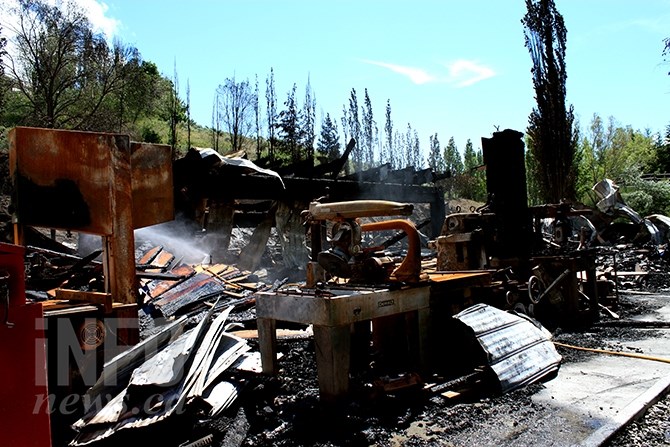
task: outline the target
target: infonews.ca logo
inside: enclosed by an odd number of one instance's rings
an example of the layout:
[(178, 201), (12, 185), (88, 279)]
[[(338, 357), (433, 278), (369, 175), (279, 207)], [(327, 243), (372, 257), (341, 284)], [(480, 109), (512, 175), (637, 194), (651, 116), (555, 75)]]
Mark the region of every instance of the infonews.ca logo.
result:
[[(128, 350), (129, 346), (119, 342), (118, 332), (138, 329), (138, 320), (133, 318), (107, 318), (103, 320), (94, 318), (73, 319), (65, 318), (41, 319), (36, 319), (35, 329), (42, 332), (44, 336), (35, 340), (35, 384), (48, 390), (48, 394), (36, 394), (33, 413), (54, 412), (64, 415), (71, 415), (82, 412), (87, 413), (100, 410), (126, 386), (131, 372), (122, 370), (122, 362), (115, 361), (115, 356)], [(152, 386), (150, 390), (137, 390), (142, 402), (134, 402), (131, 408), (127, 408), (127, 399), (123, 399), (123, 413), (151, 415), (159, 412), (166, 407), (177, 403), (168, 401), (174, 393), (160, 393), (171, 388)], [(150, 338), (136, 346), (138, 358), (138, 365), (159, 351), (159, 338)], [(178, 384), (183, 378), (183, 368), (170, 379), (170, 384)], [(89, 394), (85, 391), (94, 386), (103, 392)], [(42, 344), (46, 349), (47, 359), (41, 358)], [(113, 390), (113, 394), (104, 391)], [(62, 392), (76, 389), (76, 391)]]
[[(73, 393), (68, 394), (59, 399), (53, 392), (49, 394), (40, 394), (36, 395), (35, 404), (33, 410), (33, 414), (39, 414), (46, 411), (50, 414), (56, 412), (61, 415), (67, 416), (77, 414), (84, 414), (97, 413), (115, 397), (111, 394), (99, 395), (92, 399), (89, 395), (81, 395)], [(152, 416), (164, 412), (165, 408), (177, 407), (173, 409), (173, 414), (182, 414), (185, 409), (184, 402), (178, 402), (178, 395), (169, 396), (172, 401), (165, 402), (165, 395), (161, 393), (154, 393), (135, 403), (129, 408), (127, 400), (121, 402), (122, 408), (118, 414), (137, 416)]]

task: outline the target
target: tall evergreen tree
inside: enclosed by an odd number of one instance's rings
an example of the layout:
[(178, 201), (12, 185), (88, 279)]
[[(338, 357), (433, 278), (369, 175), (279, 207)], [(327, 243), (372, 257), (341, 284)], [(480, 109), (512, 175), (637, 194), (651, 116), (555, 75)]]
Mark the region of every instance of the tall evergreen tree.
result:
[(382, 162), (389, 162), (392, 168), (397, 168), (398, 166), (397, 157), (396, 159), (395, 152), (393, 142), (393, 124), (391, 116), (391, 109), (390, 100), (387, 99), (387, 102), (385, 112), (385, 124), (384, 128), (385, 142), (384, 156), (381, 156)]
[(305, 157), (313, 162), (314, 154), (315, 133), (316, 105), (316, 100), (311, 87), (309, 76), (308, 78), (305, 91), (305, 97), (302, 116), (302, 139), (301, 143), (305, 150)]
[(525, 44), (529, 51), (533, 64), (531, 72), (537, 105), (531, 112), (527, 129), (529, 149), (537, 163), (538, 172), (529, 174), (536, 176), (539, 182), (541, 196), (545, 202), (556, 203), (564, 199), (574, 200), (576, 193), (577, 167), (577, 142), (576, 133), (573, 128), (574, 119), (573, 106), (566, 107), (566, 82), (567, 76), (565, 64), (566, 37), (567, 33), (562, 15), (557, 11), (553, 0), (526, 0), (527, 11), (522, 20), (525, 36)]
[(417, 169), (421, 169), (423, 166), (423, 161), (421, 157), (420, 141), (418, 133), (416, 130), (413, 130), (413, 137), (411, 149), (411, 166)]
[(436, 173), (441, 173), (445, 171), (445, 167), (444, 158), (441, 152), (440, 144), (437, 133), (429, 137), (429, 142), (430, 146), (429, 150), (428, 163), (429, 167)]
[(344, 134), (344, 139), (346, 142), (349, 138), (349, 119), (347, 106), (343, 103), (342, 110), (341, 123)]
[(295, 97), (297, 87), (295, 83), (289, 92), (286, 100), (284, 104), (285, 109), (280, 112), (278, 118), (277, 125), (281, 139), (281, 144), (282, 150), (290, 159), (294, 163), (300, 161), (302, 158), (300, 143), (302, 140), (302, 130), (300, 125), (301, 119), (300, 113), (298, 109)]
[(407, 166), (406, 161), (406, 157), (405, 155), (408, 151), (406, 143), (406, 138), (404, 134), (397, 130), (393, 131), (393, 143), (392, 143), (394, 158), (395, 163), (393, 165), (394, 169), (398, 169), (403, 168)]
[(322, 122), (320, 135), (317, 144), (317, 150), (320, 156), (324, 157), (326, 161), (331, 161), (337, 159), (340, 155), (340, 150), (341, 146), (340, 144), (337, 125), (335, 121), (331, 119), (330, 115), (327, 113)]
[(266, 108), (268, 132), (268, 158), (270, 161), (274, 161), (275, 157), (276, 133), (277, 123), (276, 124), (277, 116), (277, 102), (273, 68), (271, 67), (270, 72), (266, 79)]
[(186, 108), (187, 120), (186, 118), (187, 124), (187, 149), (191, 149), (191, 116), (190, 109), (191, 111), (190, 102), (190, 80), (191, 79), (187, 78), (186, 97)]
[(664, 137), (660, 137), (656, 143), (656, 153), (655, 172), (660, 173), (670, 173), (670, 125), (666, 126)]
[(347, 116), (347, 126), (352, 139), (353, 137), (356, 142), (356, 147), (353, 152), (353, 159), (355, 170), (360, 171), (363, 165), (363, 155), (361, 145), (361, 126), (358, 111), (358, 104), (356, 90), (352, 87), (349, 100), (349, 106)]
[(458, 149), (453, 136), (449, 140), (447, 145), (444, 150), (444, 160), (446, 169), (454, 176), (463, 173), (463, 164), (460, 153)]
[(374, 123), (372, 107), (367, 88), (364, 90), (364, 104), (361, 109), (362, 118), (361, 123), (361, 151), (363, 155), (363, 160), (369, 168), (374, 164), (374, 153), (373, 148), (375, 123)]
[(408, 122), (404, 137), (404, 144), (403, 163), (403, 167), (413, 167), (413, 148), (414, 144), (413, 131), (410, 123)]

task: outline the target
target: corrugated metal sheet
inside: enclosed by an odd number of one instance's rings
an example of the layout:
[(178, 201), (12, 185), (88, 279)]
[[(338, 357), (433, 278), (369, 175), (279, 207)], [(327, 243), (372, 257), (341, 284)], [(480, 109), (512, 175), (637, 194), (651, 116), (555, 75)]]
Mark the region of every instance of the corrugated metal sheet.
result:
[(551, 341), (551, 334), (544, 328), (536, 324), (524, 316), (511, 313), (483, 304), (478, 304), (466, 309), (454, 317), (472, 329), (477, 340), (486, 353), (489, 367), (494, 371), (498, 379), (503, 393), (511, 391), (557, 373), (562, 359)]

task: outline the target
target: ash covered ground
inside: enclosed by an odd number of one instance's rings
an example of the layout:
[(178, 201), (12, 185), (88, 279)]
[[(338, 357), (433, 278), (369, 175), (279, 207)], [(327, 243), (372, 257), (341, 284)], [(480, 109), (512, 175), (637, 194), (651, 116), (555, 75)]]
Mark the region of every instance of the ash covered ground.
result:
[[(324, 406), (319, 400), (313, 340), (306, 338), (280, 340), (279, 350), (282, 354), (280, 375), (273, 378), (251, 378), (234, 406), (223, 416), (214, 420), (200, 420), (193, 415), (171, 421), (169, 426), (157, 427), (149, 432), (132, 434), (133, 443), (143, 439), (152, 445), (178, 446), (183, 443), (211, 436), (211, 445), (226, 446), (309, 446), (322, 447), (345, 446), (486, 446), (487, 435), (481, 431), (493, 427), (517, 427), (520, 432), (541, 422), (547, 409), (531, 397), (545, 386), (540, 382), (503, 395), (477, 388), (457, 399), (448, 399), (438, 394), (430, 394), (418, 388), (409, 388), (395, 394), (379, 393), (363, 378), (358, 382), (350, 400), (337, 407)], [(628, 351), (640, 334), (636, 328), (595, 326), (583, 331), (558, 331), (554, 334), (557, 341), (589, 347), (618, 351)], [(670, 413), (666, 400), (651, 408), (648, 416), (611, 440), (611, 446), (655, 446), (668, 445), (667, 423)], [(638, 295), (621, 295), (619, 312), (622, 319), (654, 311), (654, 304), (637, 302)], [(559, 348), (564, 363), (577, 362), (598, 354)], [(112, 445), (118, 445), (124, 440), (114, 439)], [(521, 445), (510, 439), (508, 445)], [(540, 442), (536, 445), (554, 445)]]
[[(279, 376), (250, 384), (238, 406), (227, 415), (217, 420), (194, 424), (191, 439), (210, 433), (214, 435), (214, 445), (265, 446), (473, 446), (487, 445), (481, 436), (480, 430), (497, 426), (516, 427), (521, 431), (538, 423), (546, 408), (532, 400), (532, 396), (545, 386), (540, 382), (501, 396), (481, 386), (455, 400), (424, 391), (419, 387), (406, 389), (396, 394), (377, 393), (365, 378), (359, 378), (351, 400), (336, 408), (324, 407), (319, 401), (314, 345), (311, 339), (297, 338), (280, 341), (279, 349), (283, 356), (280, 363), (282, 369)], [(625, 322), (641, 315), (652, 315), (664, 300), (649, 299), (649, 294), (670, 298), (670, 281), (668, 265), (663, 250), (621, 246), (609, 249), (597, 260), (603, 270), (611, 265), (611, 258), (616, 255), (618, 271), (646, 270), (649, 274), (619, 280), (617, 287), (619, 296), (612, 309)], [(553, 334), (555, 341), (586, 347), (612, 351), (635, 352), (635, 341), (656, 331), (663, 331), (668, 329), (641, 329), (633, 326), (608, 324), (616, 320), (603, 313), (599, 322), (589, 327), (570, 330), (556, 329)], [(667, 426), (670, 414), (667, 398), (651, 408), (646, 416), (611, 439), (609, 445), (661, 446), (670, 443), (670, 433)], [(581, 361), (600, 354), (559, 348), (564, 363)], [(508, 445), (517, 445), (512, 438)]]
[[(275, 377), (250, 376), (235, 405), (222, 416), (214, 420), (200, 420), (193, 414), (143, 434), (133, 433), (134, 442), (144, 438), (153, 445), (179, 445), (201, 439), (219, 446), (309, 446), (322, 447), (345, 446), (483, 446), (490, 439), (484, 431), (502, 427), (521, 432), (540, 423), (546, 416), (546, 408), (531, 398), (546, 385), (535, 383), (502, 396), (484, 386), (473, 388), (459, 397), (449, 399), (437, 393), (428, 392), (420, 386), (406, 388), (396, 393), (384, 393), (375, 387), (370, 376), (352, 377), (353, 392), (350, 399), (338, 406), (326, 406), (320, 402), (313, 341), (310, 337), (297, 337), (279, 339), (281, 373)], [(660, 257), (642, 259), (634, 250), (619, 253), (622, 263), (643, 261), (658, 269), (658, 274), (620, 284), (617, 305), (614, 310), (623, 322), (640, 315), (652, 315), (664, 302), (657, 297), (670, 296), (670, 288), (665, 261)], [(641, 329), (633, 326), (608, 324), (615, 320), (604, 314), (598, 323), (586, 328), (569, 330), (557, 329), (553, 333), (555, 341), (592, 348), (635, 353), (634, 342), (643, 336)], [(670, 418), (670, 407), (666, 398), (651, 408), (645, 417), (620, 432), (607, 444), (614, 447), (668, 445), (670, 435), (667, 422)], [(559, 348), (564, 363), (576, 363), (600, 354)], [(253, 307), (230, 317), (244, 323), (254, 319)], [(557, 445), (546, 439), (546, 444), (540, 439), (536, 445)], [(506, 445), (521, 445), (511, 437)], [(643, 335), (648, 337), (651, 330), (647, 327)], [(256, 341), (251, 338), (250, 342), (256, 350)], [(123, 441), (115, 438), (114, 446)], [(667, 330), (659, 327), (651, 332)], [(650, 299), (652, 291), (656, 299)]]

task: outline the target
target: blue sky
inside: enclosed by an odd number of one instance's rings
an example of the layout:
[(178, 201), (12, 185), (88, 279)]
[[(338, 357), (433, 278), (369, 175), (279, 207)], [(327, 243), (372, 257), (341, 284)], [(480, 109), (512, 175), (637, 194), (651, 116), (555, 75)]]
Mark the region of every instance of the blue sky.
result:
[[(430, 135), (437, 133), (443, 147), (453, 135), (461, 152), (469, 138), (479, 150), (482, 137), (490, 137), (497, 127), (524, 131), (534, 100), (530, 70), (532, 65), (520, 21), (526, 10), (524, 0), (366, 0), (346, 1), (250, 0), (188, 1), (160, 0), (79, 0), (89, 5), (92, 21), (127, 44), (137, 46), (144, 59), (156, 63), (163, 74), (171, 77), (176, 65), (182, 97), (186, 98), (186, 87), (189, 83), (192, 116), (201, 125), (210, 125), (215, 88), (231, 76), (253, 82), (258, 75), (263, 105), (266, 78), (273, 67), (278, 100), (281, 107), (294, 82), (297, 86), (297, 100), (302, 103), (308, 78), (316, 98), (318, 122), (326, 112), (339, 121), (352, 88), (356, 90), (360, 106), (367, 87), (380, 132), (384, 126), (386, 101), (390, 99), (394, 127), (404, 133), (408, 123), (418, 132), (423, 150), (427, 150)], [(589, 123), (594, 113), (640, 130), (662, 131), (670, 122), (667, 106), (670, 92), (670, 66), (662, 61), (663, 39), (670, 36), (670, 0), (554, 0), (567, 26), (567, 102), (573, 105), (583, 128)]]

